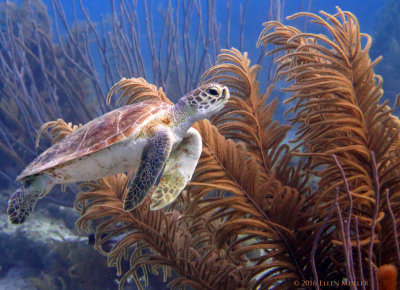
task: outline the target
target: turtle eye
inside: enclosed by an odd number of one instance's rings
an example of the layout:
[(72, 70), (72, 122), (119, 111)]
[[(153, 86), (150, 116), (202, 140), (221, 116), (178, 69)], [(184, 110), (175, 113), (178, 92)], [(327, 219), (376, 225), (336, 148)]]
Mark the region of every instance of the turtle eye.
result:
[(207, 89), (207, 93), (213, 96), (218, 96), (218, 91), (215, 89), (209, 88), (211, 89)]

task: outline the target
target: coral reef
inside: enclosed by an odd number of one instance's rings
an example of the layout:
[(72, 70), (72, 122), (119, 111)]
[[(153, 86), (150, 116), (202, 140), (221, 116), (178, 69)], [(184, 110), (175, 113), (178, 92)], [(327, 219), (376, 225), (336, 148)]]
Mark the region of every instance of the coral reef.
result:
[[(0, 204), (6, 208), (9, 195), (19, 186), (14, 179), (24, 167), (50, 144), (49, 134), (45, 133), (40, 143), (34, 141), (37, 131), (43, 123), (61, 118), (77, 124), (84, 123), (114, 107), (114, 102), (108, 108), (104, 102), (104, 96), (114, 83), (124, 77), (143, 77), (164, 88), (168, 95), (175, 100), (197, 85), (203, 71), (214, 63), (220, 47), (246, 43), (244, 32), (244, 21), (247, 9), (238, 12), (240, 3), (228, 0), (217, 8), (213, 1), (161, 1), (162, 5), (156, 8), (152, 1), (111, 1), (112, 10), (97, 23), (92, 20), (82, 1), (76, 1), (76, 14), (68, 15), (64, 10), (62, 1), (54, 0), (46, 2), (47, 6), (40, 0), (23, 0), (19, 1), (8, 1), (0, 3), (0, 105), (0, 189)], [(48, 203), (72, 207), (78, 187), (71, 185), (66, 189), (67, 194), (59, 190), (44, 198)], [(271, 4), (270, 19), (280, 19), (283, 12), (280, 1), (275, 1)], [(264, 54), (260, 48), (259, 62), (263, 60)], [(227, 16), (220, 19), (219, 12)]]
[[(289, 18), (310, 17), (313, 24), (326, 29), (327, 34), (310, 34), (277, 22), (266, 22), (257, 44), (276, 46), (270, 53), (283, 52), (276, 60), (278, 66), (276, 77), (286, 79), (290, 85), (283, 90), (293, 94), (285, 103), (294, 102), (287, 112), (291, 125), (282, 125), (272, 119), (278, 100), (268, 101), (272, 86), (261, 94), (257, 78), (260, 66), (251, 64), (246, 54), (234, 49), (221, 51), (215, 64), (203, 74), (201, 82), (215, 81), (228, 86), (231, 91), (231, 101), (210, 121), (202, 121), (195, 124), (203, 139), (202, 155), (191, 183), (168, 210), (149, 211), (149, 199), (130, 213), (121, 209), (129, 175), (121, 174), (81, 185), (83, 191), (78, 194), (75, 206), (81, 215), (77, 223), (79, 229), (95, 233), (95, 248), (107, 258), (109, 266), (115, 266), (121, 278), (120, 288), (131, 276), (141, 290), (140, 275), (144, 275), (146, 285), (149, 273), (157, 274), (161, 271), (170, 288), (188, 286), (197, 289), (288, 289), (297, 286), (320, 289), (322, 281), (331, 281), (355, 290), (359, 282), (366, 288), (377, 289), (386, 275), (376, 273), (379, 266), (389, 264), (398, 268), (400, 264), (399, 231), (400, 182), (399, 175), (399, 122), (385, 102), (380, 103), (382, 79), (372, 71), (379, 60), (371, 61), (369, 57), (371, 38), (360, 32), (356, 16), (338, 9), (337, 15), (300, 13)], [(120, 94), (119, 102), (132, 103), (148, 98), (158, 98), (169, 103), (164, 91), (142, 79), (131, 78), (117, 83), (110, 92)], [(285, 136), (292, 127), (298, 134), (291, 147), (285, 143)], [(65, 123), (54, 123), (54, 133), (67, 131)], [(117, 240), (111, 248), (104, 245), (111, 240)]]
[[(313, 34), (276, 22), (266, 22), (258, 43), (266, 51), (268, 45), (274, 48), (268, 52), (278, 54), (275, 80), (284, 79), (290, 84), (283, 90), (292, 95), (287, 101), (289, 126), (273, 119), (278, 99), (270, 100), (272, 85), (263, 92), (259, 89), (270, 81), (259, 76), (260, 64), (251, 65), (248, 55), (235, 49), (220, 49), (221, 41), (217, 32), (216, 8), (209, 0), (205, 25), (199, 1), (185, 1), (176, 9), (169, 1), (163, 16), (165, 29), (159, 39), (155, 36), (152, 6), (145, 6), (147, 44), (143, 46), (139, 32), (141, 28), (136, 11), (136, 2), (112, 1), (113, 13), (110, 21), (104, 20), (99, 30), (79, 2), (86, 21), (68, 25), (61, 3), (56, 0), (51, 1), (52, 12), (57, 18), (52, 32), (48, 14), (41, 2), (25, 0), (20, 7), (10, 2), (1, 3), (3, 16), (0, 25), (1, 58), (0, 75), (6, 81), (0, 85), (0, 108), (3, 113), (0, 119), (0, 153), (12, 161), (1, 173), (8, 179), (41, 149), (34, 149), (36, 128), (45, 122), (38, 135), (49, 130), (55, 144), (82, 123), (107, 110), (103, 98), (106, 91), (120, 78), (127, 77), (111, 89), (108, 100), (112, 105), (127, 104), (155, 97), (169, 103), (201, 82), (216, 81), (228, 86), (232, 96), (225, 108), (211, 120), (194, 124), (204, 138), (202, 155), (191, 183), (168, 210), (149, 211), (149, 199), (131, 213), (121, 210), (129, 173), (106, 177), (98, 181), (82, 184), (74, 206), (81, 216), (76, 223), (79, 230), (95, 234), (94, 248), (107, 258), (107, 265), (117, 268), (120, 289), (132, 278), (140, 289), (149, 284), (150, 275), (160, 275), (170, 288), (187, 286), (197, 289), (291, 289), (300, 284), (305, 288), (321, 288), (321, 281), (334, 281), (355, 290), (359, 282), (364, 282), (364, 288), (378, 289), (378, 284), (396, 288), (396, 270), (400, 265), (399, 232), (400, 209), (399, 148), (399, 121), (382, 98), (382, 79), (373, 70), (379, 59), (370, 61), (371, 37), (361, 33), (355, 16), (339, 9), (337, 15), (300, 13), (290, 19), (305, 16), (312, 18), (312, 24), (327, 30), (325, 34)], [(65, 241), (54, 245), (54, 253), (66, 259), (52, 271), (30, 281), (38, 287), (77, 287), (97, 282), (106, 283), (110, 275), (99, 274), (104, 280), (89, 281), (83, 274), (101, 264), (97, 259), (81, 264), (85, 245), (65, 245)], [(287, 135), (292, 128), (297, 137), (289, 143)], [(183, 39), (178, 28), (179, 17), (183, 17)], [(100, 59), (102, 70), (96, 68), (95, 59)], [(113, 100), (113, 93), (121, 95), (117, 102)], [(196, 20), (198, 25), (190, 26), (190, 19)], [(67, 272), (69, 276), (60, 278), (60, 272)], [(226, 27), (232, 22), (228, 16)], [(229, 46), (229, 28), (226, 41)], [(144, 67), (153, 67), (149, 73)], [(68, 124), (59, 118), (74, 122)]]
[[(7, 216), (4, 212), (0, 217), (2, 228), (0, 232), (0, 248), (4, 249), (0, 258), (0, 284), (3, 289), (81, 289), (93, 288), (112, 289), (116, 287), (114, 280), (114, 271), (108, 267), (104, 259), (94, 251), (92, 247), (87, 244), (87, 238), (77, 235), (73, 228), (69, 229), (63, 221), (54, 217), (50, 218), (43, 213), (37, 216), (30, 224), (19, 227), (13, 227), (7, 224)], [(76, 220), (76, 211), (74, 216), (70, 218)], [(73, 209), (65, 209), (71, 212)]]
[[(219, 8), (219, 12), (226, 11), (224, 20), (218, 17), (216, 5), (213, 1), (163, 1), (164, 6), (155, 10), (151, 1), (111, 1), (111, 15), (106, 15), (99, 24), (92, 21), (82, 1), (76, 1), (77, 15), (83, 15), (83, 20), (74, 14), (70, 17), (65, 12), (60, 0), (47, 1), (48, 8), (39, 0), (23, 0), (19, 1), (7, 1), (0, 3), (0, 112), (0, 157), (1, 161), (0, 176), (0, 204), (5, 207), (9, 196), (16, 185), (14, 178), (26, 164), (51, 143), (46, 132), (40, 144), (34, 140), (38, 129), (43, 123), (61, 118), (77, 124), (86, 122), (109, 109), (105, 106), (104, 96), (111, 86), (122, 77), (142, 76), (160, 86), (171, 96), (176, 98), (197, 85), (203, 71), (214, 62), (220, 47), (236, 44), (241, 48), (245, 44), (244, 25), (247, 3), (238, 16), (234, 14), (239, 8), (239, 3), (228, 0)], [(44, 209), (39, 215), (44, 215), (61, 231), (57, 220), (50, 219), (47, 211), (62, 218), (69, 227), (76, 217), (60, 206), (72, 207), (75, 195), (56, 191), (49, 197), (45, 197)], [(12, 279), (15, 274), (22, 284), (14, 286), (24, 288), (20, 274), (30, 273), (24, 265), (25, 261), (21, 260), (18, 250), (21, 244), (14, 244), (15, 248), (0, 265), (0, 274)], [(62, 287), (60, 278), (49, 273), (39, 276), (37, 267), (32, 275), (34, 281), (40, 280), (46, 283), (43, 287), (55, 285)], [(270, 18), (275, 19), (281, 17), (280, 1), (274, 1), (271, 5)], [(40, 252), (41, 247), (35, 247), (29, 235), (23, 243), (31, 246), (32, 255)], [(43, 271), (48, 270), (38, 255), (37, 260)], [(71, 184), (66, 191), (76, 193), (76, 187)], [(40, 232), (44, 229), (39, 224), (31, 230)], [(68, 286), (70, 277), (62, 277), (64, 283)], [(218, 27), (228, 27), (227, 31), (220, 31)], [(4, 217), (0, 222), (5, 225), (8, 219)], [(3, 249), (12, 243), (3, 243)], [(8, 267), (8, 262), (14, 260), (14, 264)], [(264, 55), (260, 49), (260, 62)], [(148, 4), (145, 8), (141, 3)]]

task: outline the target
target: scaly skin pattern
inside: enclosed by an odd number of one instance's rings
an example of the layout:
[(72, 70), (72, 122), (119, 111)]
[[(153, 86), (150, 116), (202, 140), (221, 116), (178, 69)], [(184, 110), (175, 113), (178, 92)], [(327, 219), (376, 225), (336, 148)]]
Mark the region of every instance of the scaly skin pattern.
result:
[(26, 219), (30, 214), (33, 210), (36, 203), (40, 196), (40, 194), (36, 192), (28, 192), (23, 188), (18, 188), (13, 194), (10, 198), (8, 202), (8, 208), (7, 212), (10, 220), (12, 224), (20, 224), (24, 223)]
[(156, 127), (156, 131), (148, 144), (144, 148), (141, 158), (141, 162), (138, 171), (131, 184), (128, 188), (128, 192), (124, 200), (124, 211), (130, 211), (139, 205), (152, 187), (161, 173), (165, 163), (169, 156), (172, 148), (173, 138), (171, 131), (168, 128), (161, 126)]

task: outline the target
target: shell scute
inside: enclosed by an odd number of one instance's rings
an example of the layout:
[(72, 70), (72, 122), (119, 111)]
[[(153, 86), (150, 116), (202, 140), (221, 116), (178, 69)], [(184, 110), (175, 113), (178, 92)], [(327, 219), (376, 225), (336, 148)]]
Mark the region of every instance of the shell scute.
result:
[(133, 127), (129, 127), (123, 131), (123, 135), (126, 137), (132, 135), (134, 130), (134, 129)]
[(120, 133), (116, 135), (108, 139), (107, 138), (106, 145), (109, 146), (122, 140), (126, 138), (124, 135), (125, 134)]
[(149, 117), (162, 111), (166, 111), (170, 105), (159, 100), (151, 100), (122, 107), (107, 113), (87, 123), (57, 143), (50, 147), (29, 164), (17, 178), (17, 181), (26, 177), (65, 163), (100, 150), (119, 142), (130, 136), (134, 133), (136, 128), (146, 122)]

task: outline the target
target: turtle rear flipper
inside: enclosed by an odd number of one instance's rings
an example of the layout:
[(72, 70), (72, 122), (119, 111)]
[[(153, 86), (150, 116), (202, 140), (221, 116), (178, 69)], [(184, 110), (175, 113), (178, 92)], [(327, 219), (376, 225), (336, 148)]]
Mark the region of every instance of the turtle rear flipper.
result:
[(37, 201), (44, 196), (51, 190), (54, 185), (49, 177), (44, 174), (42, 175), (37, 175), (24, 180), (24, 187), (19, 188), (13, 193), (8, 202), (8, 209), (7, 211), (9, 219), (12, 224), (21, 224), (25, 222), (27, 218), (31, 213), (33, 211)]
[(7, 209), (9, 219), (12, 224), (20, 224), (24, 223), (27, 218), (33, 210), (41, 194), (33, 192), (30, 190), (22, 187), (18, 189), (13, 193), (8, 202), (8, 211)]

